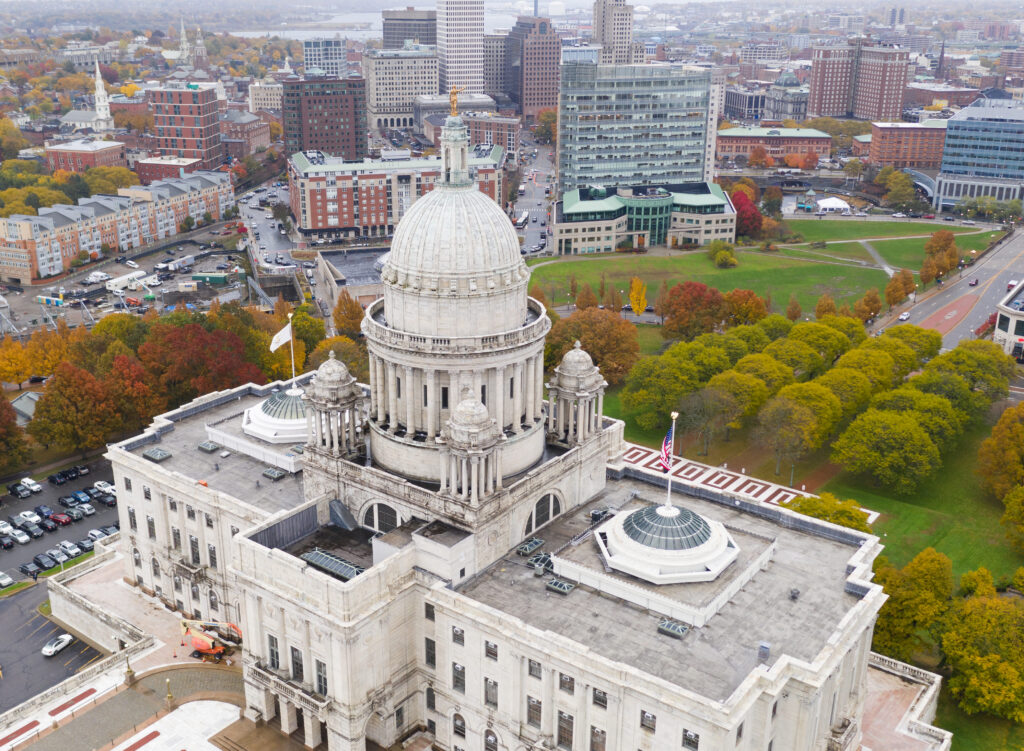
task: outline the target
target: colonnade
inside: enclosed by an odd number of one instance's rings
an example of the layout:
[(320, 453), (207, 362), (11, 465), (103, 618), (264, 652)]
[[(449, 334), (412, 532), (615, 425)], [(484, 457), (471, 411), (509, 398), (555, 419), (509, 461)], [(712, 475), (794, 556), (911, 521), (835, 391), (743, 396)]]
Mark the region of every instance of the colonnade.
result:
[(321, 409), (313, 405), (306, 412), (308, 445), (329, 451), (335, 455), (349, 453), (358, 449), (359, 445), (356, 428), (359, 421), (358, 411), (355, 404), (336, 409)]
[(474, 503), (498, 489), (502, 489), (501, 452), (496, 448), (492, 448), (488, 453), (474, 454), (464, 454), (460, 452), (448, 450), (440, 453), (440, 493), (448, 492), (460, 498)]
[(581, 443), (601, 429), (600, 421), (603, 414), (603, 399), (604, 395), (603, 390), (595, 394), (579, 396), (573, 398), (559, 397), (556, 391), (552, 391), (549, 399), (548, 418), (548, 432), (569, 443)]

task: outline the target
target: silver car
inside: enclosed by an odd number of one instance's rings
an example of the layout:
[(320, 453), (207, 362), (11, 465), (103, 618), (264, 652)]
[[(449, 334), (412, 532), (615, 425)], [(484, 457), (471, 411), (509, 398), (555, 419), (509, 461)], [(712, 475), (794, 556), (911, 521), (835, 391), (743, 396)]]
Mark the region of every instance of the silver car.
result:
[(89, 503), (82, 503), (77, 506), (77, 509), (82, 512), (86, 516), (91, 516), (96, 513), (94, 507)]
[(69, 558), (74, 558), (82, 555), (81, 549), (73, 543), (69, 541), (62, 541), (57, 548)]
[(58, 564), (67, 562), (70, 558), (58, 548), (54, 548), (46, 550), (46, 554), (55, 560)]

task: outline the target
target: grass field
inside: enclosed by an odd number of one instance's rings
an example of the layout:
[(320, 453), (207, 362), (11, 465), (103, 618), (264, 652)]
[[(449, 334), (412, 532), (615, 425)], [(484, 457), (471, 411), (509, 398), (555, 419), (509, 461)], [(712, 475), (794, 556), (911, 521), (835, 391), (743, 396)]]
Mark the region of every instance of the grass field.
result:
[(953, 733), (952, 751), (1024, 751), (1024, 726), (987, 715), (967, 715), (956, 704), (955, 700), (949, 693), (944, 682), (940, 696), (934, 724)]
[(661, 326), (655, 325), (637, 324), (638, 338), (641, 354), (646, 355), (652, 355), (657, 354), (669, 343), (661, 336)]
[(751, 289), (760, 295), (770, 295), (776, 310), (784, 309), (791, 295), (795, 295), (804, 309), (811, 309), (818, 298), (825, 293), (832, 295), (838, 304), (851, 303), (872, 287), (883, 289), (887, 278), (882, 270), (811, 263), (775, 254), (742, 253), (738, 267), (731, 269), (715, 269), (704, 253), (690, 253), (684, 255), (668, 256), (606, 255), (584, 260), (558, 260), (533, 268), (532, 285), (539, 285), (549, 300), (559, 305), (567, 302), (570, 275), (575, 275), (580, 284), (589, 283), (596, 292), (603, 272), (607, 282), (626, 290), (631, 276), (638, 276), (647, 283), (649, 301), (653, 301), (663, 281), (667, 281), (670, 287), (685, 280), (701, 282), (725, 292), (737, 288)]
[(863, 262), (874, 265), (874, 259), (860, 242), (836, 242), (828, 244), (826, 248), (820, 249), (816, 248), (812, 249), (809, 245), (802, 245), (782, 246), (780, 253), (802, 258), (812, 258), (827, 261), (831, 258)]
[(956, 233), (975, 231), (976, 228), (922, 222), (892, 221), (850, 220), (786, 219), (786, 225), (794, 232), (801, 234), (807, 242), (850, 240), (877, 237), (903, 237), (917, 235), (929, 235), (940, 229), (947, 229)]
[[(921, 267), (925, 255), (924, 250), (925, 238), (906, 238), (897, 240), (886, 240), (873, 242), (872, 246), (894, 267), (911, 269), (916, 271)], [(1001, 236), (1003, 232), (997, 231), (966, 235), (962, 235), (957, 238), (957, 245), (965, 255), (972, 250), (983, 250), (991, 240)]]

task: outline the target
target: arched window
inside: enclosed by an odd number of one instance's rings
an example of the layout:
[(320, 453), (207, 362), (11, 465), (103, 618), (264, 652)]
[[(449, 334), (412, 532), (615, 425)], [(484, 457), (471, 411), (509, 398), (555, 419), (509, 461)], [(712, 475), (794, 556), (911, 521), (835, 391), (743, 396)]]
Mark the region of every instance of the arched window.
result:
[(549, 493), (542, 496), (536, 503), (533, 511), (527, 521), (524, 534), (528, 535), (546, 524), (561, 513), (561, 507), (558, 498), (553, 493)]
[(399, 516), (396, 510), (387, 504), (379, 503), (371, 506), (364, 512), (363, 526), (381, 532), (386, 532), (390, 531), (398, 526), (400, 522)]
[(484, 751), (498, 751), (498, 741), (494, 732), (490, 730), (487, 730), (484, 735)]
[(141, 555), (138, 549), (133, 548), (132, 554), (135, 566), (141, 568), (142, 566)]
[(199, 587), (194, 582), (191, 586), (191, 593), (192, 599), (194, 603), (199, 601), (200, 596)]
[(155, 556), (152, 559), (152, 569), (155, 579), (158, 579), (160, 576), (160, 565), (158, 560)]
[(210, 590), (209, 597), (209, 605), (211, 611), (217, 611), (219, 606), (219, 600), (216, 593), (212, 590)]
[(455, 714), (453, 717), (453, 733), (457, 736), (462, 737), (466, 737), (466, 726), (464, 718), (459, 714)]

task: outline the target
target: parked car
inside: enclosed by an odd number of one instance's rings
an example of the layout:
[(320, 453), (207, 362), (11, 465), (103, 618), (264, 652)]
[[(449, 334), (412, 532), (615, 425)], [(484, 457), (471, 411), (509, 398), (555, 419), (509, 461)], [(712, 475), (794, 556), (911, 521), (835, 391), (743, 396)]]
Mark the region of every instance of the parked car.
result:
[(74, 491), (71, 495), (81, 504), (85, 503), (89, 503), (91, 499), (89, 495), (82, 491)]
[(899, 315), (898, 320), (901, 321), (905, 321), (909, 320), (911, 316), (909, 311), (905, 311)]
[(69, 634), (65, 633), (49, 640), (43, 647), (41, 651), (43, 656), (50, 657), (54, 656), (60, 652), (73, 642), (73, 637)]
[(55, 560), (45, 553), (41, 553), (33, 556), (33, 563), (43, 571), (47, 571), (53, 568), (57, 565)]
[(84, 514), (76, 507), (66, 509), (65, 513), (71, 520), (76, 522), (80, 521), (84, 518)]
[(14, 584), (14, 580), (10, 576), (3, 572), (0, 572), (0, 589), (12, 586)]
[(62, 473), (55, 473), (49, 475), (47, 479), (49, 483), (58, 486), (65, 484), (68, 481)]
[(30, 542), (30, 538), (23, 530), (19, 529), (13, 529), (10, 534), (10, 536), (16, 543), (21, 544), (27, 544)]
[(979, 278), (972, 279), (974, 280), (969, 281), (969, 286), (974, 287), (974, 286), (978, 286), (979, 282)]
[(934, 219), (936, 218), (935, 214), (931, 213), (926, 213), (925, 215), (924, 213), (922, 218), (927, 219)]
[(84, 476), (90, 474), (90, 470), (88, 466), (84, 465), (77, 465), (72, 468), (77, 474), (79, 476)]
[(25, 487), (32, 493), (41, 493), (44, 488), (30, 477), (25, 477), (20, 480), (21, 485)]
[(94, 547), (93, 539), (86, 538), (75, 543), (83, 552), (88, 552), (93, 551)]
[(88, 469), (84, 467), (71, 467), (61, 472), (69, 482), (70, 481), (78, 478), (81, 473), (80, 469), (85, 469), (88, 474)]
[(21, 529), (32, 538), (37, 539), (43, 537), (44, 533), (41, 527), (33, 523), (25, 521)]
[(14, 547), (14, 543), (13, 538), (7, 535), (2, 535), (4, 536), (0, 536), (0, 548), (7, 550)]
[(46, 549), (46, 554), (58, 564), (65, 563), (70, 559), (67, 555), (57, 548), (52, 548), (47, 550)]
[(125, 259), (124, 264), (130, 268), (134, 269), (138, 269), (140, 267), (139, 266), (135, 261), (131, 260), (126, 260)]
[(99, 503), (103, 503), (106, 507), (114, 507), (118, 504), (115, 496), (110, 494), (101, 494), (97, 500)]
[(58, 544), (59, 549), (70, 558), (74, 558), (82, 555), (82, 550), (74, 543), (65, 540)]
[(942, 217), (943, 221), (951, 222), (955, 221), (955, 217), (950, 215), (945, 215)]
[(41, 572), (40, 568), (32, 562), (22, 564), (19, 568), (19, 571), (25, 575), (30, 577), (37, 575)]
[(104, 539), (108, 535), (102, 531), (98, 529), (90, 529), (88, 533), (88, 537), (95, 542)]
[(85, 487), (82, 491), (89, 496), (90, 500), (94, 500), (98, 498), (103, 492), (94, 487)]
[(966, 219), (961, 222), (964, 225), (970, 225), (972, 226), (977, 224), (974, 220)]
[(58, 503), (62, 506), (68, 509), (74, 508), (79, 505), (80, 501), (72, 496), (63, 496), (59, 498)]
[(904, 213), (900, 212), (897, 212), (893, 214), (892, 215), (893, 218), (905, 218), (908, 216)]
[(0, 521), (0, 535), (10, 535), (13, 529), (12, 525), (8, 522), (4, 521)]
[(55, 513), (53, 509), (46, 505), (39, 505), (34, 508), (35, 513), (39, 515), (42, 518), (47, 518), (51, 516)]
[(64, 513), (54, 513), (50, 518), (53, 522), (60, 526), (66, 526), (70, 525), (72, 521), (71, 517)]
[(53, 532), (57, 530), (58, 526), (55, 522), (48, 518), (42, 518), (38, 526), (47, 532)]
[(111, 536), (119, 532), (119, 527), (112, 525), (108, 525), (106, 526), (100, 527), (100, 531), (104, 532), (107, 536)]
[(83, 515), (87, 517), (96, 514), (95, 509), (91, 503), (81, 503), (77, 508)]
[(7, 486), (8, 490), (13, 497), (20, 499), (24, 499), (30, 497), (31, 493), (29, 490), (19, 483), (13, 483)]
[(26, 510), (19, 513), (18, 516), (21, 519), (26, 520), (37, 525), (42, 518), (35, 512), (30, 510)]
[(94, 483), (93, 486), (94, 488), (102, 493), (115, 494), (116, 496), (116, 488), (111, 484), (105, 481), (100, 480)]

